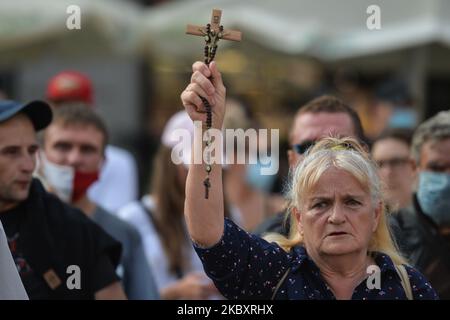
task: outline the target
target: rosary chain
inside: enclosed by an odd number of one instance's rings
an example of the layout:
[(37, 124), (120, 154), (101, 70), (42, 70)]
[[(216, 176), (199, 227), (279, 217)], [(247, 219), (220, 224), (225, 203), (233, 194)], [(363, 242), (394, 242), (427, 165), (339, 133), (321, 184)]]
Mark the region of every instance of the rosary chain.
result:
[[(207, 23), (206, 28), (205, 40), (204, 55), (204, 61), (207, 66), (212, 62), (215, 57), (217, 50), (217, 43), (223, 36), (223, 26), (219, 26), (219, 33), (211, 29), (211, 25)], [(209, 199), (209, 188), (211, 187), (210, 178), (209, 178), (212, 168), (210, 160), (211, 158), (211, 154), (209, 149), (212, 143), (210, 134), (208, 133), (207, 137), (206, 146), (208, 149), (207, 158), (207, 162), (205, 168), (206, 173), (206, 177), (203, 183), (205, 190), (205, 199)], [(211, 106), (205, 97), (201, 97), (206, 113), (206, 128), (207, 132), (212, 126), (212, 113)]]

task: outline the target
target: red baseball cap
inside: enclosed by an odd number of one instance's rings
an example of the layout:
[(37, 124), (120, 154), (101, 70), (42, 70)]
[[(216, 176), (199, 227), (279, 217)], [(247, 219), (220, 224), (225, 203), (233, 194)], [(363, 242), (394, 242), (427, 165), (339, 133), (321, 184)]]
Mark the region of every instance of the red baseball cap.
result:
[(92, 83), (88, 77), (78, 72), (72, 71), (64, 71), (51, 78), (47, 87), (47, 100), (54, 102), (83, 102), (91, 105), (93, 101)]

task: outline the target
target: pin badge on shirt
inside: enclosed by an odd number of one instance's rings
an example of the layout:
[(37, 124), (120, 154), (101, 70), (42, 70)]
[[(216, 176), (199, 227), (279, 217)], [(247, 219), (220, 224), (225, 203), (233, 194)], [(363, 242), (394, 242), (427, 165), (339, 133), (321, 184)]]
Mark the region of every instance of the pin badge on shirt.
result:
[(56, 273), (53, 269), (49, 269), (48, 271), (43, 274), (43, 276), (45, 280), (51, 289), (54, 290), (61, 285), (62, 282)]

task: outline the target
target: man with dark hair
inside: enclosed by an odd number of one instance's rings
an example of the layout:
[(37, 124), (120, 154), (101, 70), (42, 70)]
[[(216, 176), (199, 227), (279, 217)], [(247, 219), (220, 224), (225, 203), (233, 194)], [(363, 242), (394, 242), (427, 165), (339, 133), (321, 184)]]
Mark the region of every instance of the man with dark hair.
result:
[(441, 112), (420, 125), (414, 132), (411, 151), (417, 167), (418, 179), (417, 189), (414, 195), (412, 205), (392, 215), (398, 223), (397, 236), (400, 247), (405, 253), (410, 262), (423, 272), (438, 293), (441, 299), (450, 299), (450, 156), (450, 110)]
[(121, 242), (123, 248), (123, 252), (117, 272), (122, 277), (125, 292), (129, 299), (158, 299), (158, 294), (150, 267), (146, 260), (140, 235), (134, 227), (110, 213), (88, 198), (87, 191), (91, 184), (97, 180), (103, 161), (108, 138), (106, 126), (102, 120), (93, 110), (82, 105), (70, 104), (61, 106), (54, 111), (54, 119), (44, 133), (41, 174), (48, 187), (63, 200), (82, 210), (87, 216), (97, 223), (110, 235)]
[(67, 205), (54, 196), (45, 191), (40, 182), (33, 178), (38, 148), (36, 132), (44, 128), (51, 122), (52, 116), (50, 107), (45, 102), (35, 101), (24, 105), (13, 101), (0, 101), (0, 218), (8, 238), (9, 246), (24, 286), (30, 299), (119, 299), (125, 297), (121, 288), (119, 279), (115, 273), (115, 268), (118, 263), (121, 252), (121, 245), (108, 235), (99, 227), (88, 219), (78, 210)]
[(314, 99), (299, 109), (294, 118), (293, 124), (290, 132), (289, 139), (292, 149), (288, 151), (288, 157), (290, 168), (294, 168), (297, 163), (303, 158), (303, 155), (309, 147), (313, 145), (315, 141), (325, 136), (334, 135), (341, 137), (348, 136), (352, 136), (358, 138), (361, 142), (365, 142), (365, 138), (360, 119), (355, 111), (341, 100), (333, 96), (325, 95)]
[(323, 95), (312, 100), (300, 108), (297, 112), (296, 116), (300, 116), (301, 114), (310, 113), (318, 114), (319, 113), (344, 113), (348, 115), (354, 127), (355, 136), (360, 140), (364, 141), (365, 137), (362, 125), (359, 117), (356, 111), (347, 104), (342, 100), (334, 96), (328, 95)]
[[(298, 163), (303, 159), (305, 152), (318, 140), (329, 135), (340, 137), (350, 136), (356, 138), (362, 142), (365, 142), (365, 138), (360, 120), (356, 112), (341, 100), (333, 96), (326, 95), (314, 99), (299, 109), (294, 118), (289, 137), (291, 148), (288, 152), (288, 158), (290, 170), (293, 170)], [(255, 231), (256, 234), (261, 234), (269, 232), (276, 232), (287, 235), (289, 231), (289, 222), (285, 213), (280, 213), (262, 223)]]
[(372, 157), (377, 162), (379, 169), (379, 173), (386, 187), (385, 193), (385, 199), (390, 211), (397, 211), (398, 209), (407, 207), (411, 204), (412, 198), (415, 175), (415, 163), (410, 155), (411, 141), (413, 131), (409, 129), (395, 128), (387, 130), (376, 139), (372, 146)]

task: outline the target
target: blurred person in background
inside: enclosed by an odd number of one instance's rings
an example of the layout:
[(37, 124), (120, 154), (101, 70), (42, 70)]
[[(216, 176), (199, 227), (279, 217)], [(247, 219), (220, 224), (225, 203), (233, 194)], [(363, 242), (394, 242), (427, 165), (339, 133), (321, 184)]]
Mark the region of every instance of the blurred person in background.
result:
[(36, 132), (48, 126), (52, 119), (52, 113), (49, 105), (41, 101), (33, 101), (27, 104), (23, 104), (13, 101), (0, 101), (0, 219), (4, 228), (10, 250), (29, 299), (120, 299), (124, 297), (120, 282), (115, 272), (121, 253), (121, 245), (77, 209), (68, 205), (53, 195), (47, 192), (39, 181), (32, 177), (36, 167), (38, 147)]
[(413, 191), (415, 176), (415, 163), (410, 154), (411, 141), (413, 131), (408, 129), (397, 129), (389, 129), (374, 141), (372, 147), (372, 156), (378, 165), (379, 173), (386, 188), (385, 193), (385, 200), (390, 212), (407, 207), (412, 203)]
[(105, 148), (108, 141), (108, 134), (106, 126), (98, 115), (91, 109), (82, 104), (78, 105), (70, 104), (68, 105), (60, 105), (54, 112), (54, 119), (44, 133), (43, 138), (43, 150), (39, 171), (49, 190), (57, 195), (64, 201), (73, 205), (81, 210), (90, 218), (97, 223), (109, 234), (121, 243), (123, 250), (120, 264), (116, 270), (122, 281), (125, 293), (129, 299), (157, 299), (158, 295), (153, 276), (144, 254), (142, 242), (140, 235), (134, 227), (108, 212), (99, 205), (89, 199), (86, 192), (91, 185), (97, 180), (104, 161)]
[[(258, 125), (251, 115), (250, 111), (242, 101), (236, 98), (229, 98), (227, 101), (227, 113), (224, 119), (223, 130), (236, 130), (232, 133), (238, 134), (241, 128), (248, 138), (248, 143), (246, 142), (244, 154), (245, 159), (245, 163), (238, 163), (238, 153), (240, 150), (235, 146), (238, 139), (235, 135), (232, 141), (227, 141), (227, 137), (224, 137), (224, 150), (227, 143), (233, 143), (234, 149), (234, 159), (230, 159), (230, 163), (227, 163), (224, 172), (224, 193), (233, 217), (242, 228), (248, 231), (252, 231), (269, 216), (269, 207), (270, 197), (269, 193), (274, 182), (275, 175), (264, 175), (260, 174), (261, 164), (258, 154), (259, 147), (262, 146), (258, 132)], [(249, 158), (253, 157), (256, 163), (249, 163)], [(255, 133), (252, 138), (251, 131)], [(225, 155), (230, 150), (225, 150)]]
[(418, 180), (417, 186), (411, 206), (392, 215), (396, 220), (399, 226), (396, 236), (400, 246), (411, 263), (425, 274), (442, 299), (450, 299), (450, 111), (442, 111), (420, 125), (414, 132), (411, 151), (417, 168)]
[(359, 117), (367, 142), (371, 141), (383, 131), (391, 114), (391, 107), (381, 103), (376, 99), (375, 90), (378, 81), (376, 78), (364, 72), (358, 68), (350, 67), (341, 67), (334, 73), (333, 78), (334, 86), (336, 90), (336, 95), (348, 104), (352, 109), (356, 111)]
[(385, 130), (390, 129), (398, 129), (413, 130), (417, 125), (417, 113), (414, 107), (414, 101), (406, 82), (400, 79), (393, 78), (381, 82), (379, 86), (375, 90), (375, 98), (377, 101), (377, 107), (385, 110), (388, 117), (387, 118), (384, 124)]
[[(124, 149), (108, 144), (106, 147), (104, 164), (101, 170), (99, 180), (90, 187), (88, 191), (88, 195), (92, 201), (100, 205), (109, 212), (116, 213), (119, 208), (138, 198), (138, 180), (136, 164), (134, 158), (129, 152)], [(85, 75), (75, 71), (63, 71), (50, 79), (47, 86), (46, 97), (53, 107), (57, 108), (60, 104), (75, 103), (84, 103), (87, 107), (94, 108), (94, 95), (93, 86), (89, 78)]]
[(119, 210), (118, 216), (137, 228), (143, 238), (145, 254), (156, 276), (156, 282), (161, 298), (173, 300), (178, 299), (205, 299), (217, 297), (218, 292), (211, 280), (206, 277), (200, 260), (193, 250), (186, 228), (184, 217), (185, 183), (191, 156), (190, 149), (180, 155), (176, 152), (174, 155), (180, 164), (175, 164), (172, 157), (173, 149), (179, 141), (174, 138), (173, 134), (175, 130), (184, 130), (191, 138), (194, 133), (194, 125), (186, 112), (182, 111), (177, 113), (170, 118), (166, 125), (161, 138), (162, 142), (154, 159), (151, 192), (138, 201), (133, 202)]

